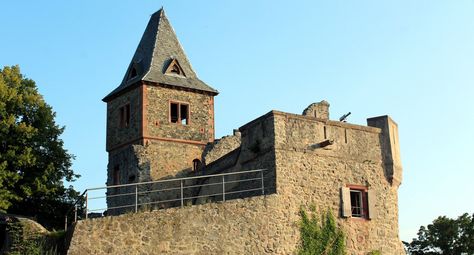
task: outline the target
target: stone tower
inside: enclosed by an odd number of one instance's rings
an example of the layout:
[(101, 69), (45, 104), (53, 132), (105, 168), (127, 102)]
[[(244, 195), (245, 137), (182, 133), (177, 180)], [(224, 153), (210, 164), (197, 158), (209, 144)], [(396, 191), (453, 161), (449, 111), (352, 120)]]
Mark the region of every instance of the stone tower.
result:
[(162, 8), (161, 9), (152, 15), (123, 79), (120, 85), (102, 100), (107, 103), (107, 128), (106, 149), (109, 155), (107, 185), (122, 184), (153, 180), (179, 175), (183, 172), (187, 172), (200, 166), (202, 152), (206, 144), (214, 140), (214, 97), (218, 94), (217, 90), (213, 89), (198, 78), (183, 50)]

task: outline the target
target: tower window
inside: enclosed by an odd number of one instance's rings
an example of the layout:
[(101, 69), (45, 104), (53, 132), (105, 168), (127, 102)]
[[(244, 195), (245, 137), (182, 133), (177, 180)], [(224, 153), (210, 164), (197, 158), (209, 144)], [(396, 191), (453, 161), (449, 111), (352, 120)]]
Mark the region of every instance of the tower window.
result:
[(170, 102), (170, 122), (173, 123), (180, 123), (183, 125), (188, 125), (189, 123), (189, 106), (188, 104), (180, 103)]
[(182, 68), (177, 60), (178, 59), (171, 59), (164, 73), (167, 74), (169, 74), (177, 76), (184, 77), (186, 76)]
[(119, 115), (120, 122), (119, 124), (121, 128), (128, 127), (130, 126), (130, 104), (127, 104), (127, 105), (120, 107), (119, 111), (120, 117)]
[(195, 171), (195, 172), (199, 170), (201, 167), (201, 161), (198, 159), (194, 159), (193, 162), (193, 171)]
[(169, 71), (172, 73), (178, 74), (179, 76), (180, 72), (181, 74), (179, 66), (176, 64), (175, 64), (171, 67), (173, 68)]
[(135, 78), (138, 74), (137, 69), (134, 67), (132, 67), (130, 71), (129, 78), (129, 80)]
[(113, 185), (117, 185), (120, 184), (120, 174), (119, 167), (117, 164), (114, 168), (113, 175)]

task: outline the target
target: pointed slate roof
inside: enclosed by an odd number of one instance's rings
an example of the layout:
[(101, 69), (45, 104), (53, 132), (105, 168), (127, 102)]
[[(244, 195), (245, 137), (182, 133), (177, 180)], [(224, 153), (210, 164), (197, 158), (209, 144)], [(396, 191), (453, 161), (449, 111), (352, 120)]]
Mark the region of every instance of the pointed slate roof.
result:
[[(209, 86), (198, 78), (181, 46), (171, 25), (166, 16), (163, 8), (152, 15), (147, 26), (125, 75), (120, 85), (103, 99), (105, 103), (122, 92), (136, 85), (138, 81), (145, 81), (208, 92), (217, 95), (218, 91)], [(166, 72), (171, 63), (177, 63), (182, 70), (182, 74), (178, 75), (173, 73)]]

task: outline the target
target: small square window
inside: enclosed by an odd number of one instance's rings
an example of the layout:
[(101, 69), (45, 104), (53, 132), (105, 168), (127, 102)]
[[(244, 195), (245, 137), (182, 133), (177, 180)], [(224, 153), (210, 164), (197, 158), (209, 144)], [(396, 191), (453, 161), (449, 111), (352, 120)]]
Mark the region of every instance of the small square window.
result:
[(188, 104), (180, 103), (170, 102), (170, 116), (169, 118), (171, 123), (179, 123), (183, 125), (188, 125), (189, 123), (189, 106)]

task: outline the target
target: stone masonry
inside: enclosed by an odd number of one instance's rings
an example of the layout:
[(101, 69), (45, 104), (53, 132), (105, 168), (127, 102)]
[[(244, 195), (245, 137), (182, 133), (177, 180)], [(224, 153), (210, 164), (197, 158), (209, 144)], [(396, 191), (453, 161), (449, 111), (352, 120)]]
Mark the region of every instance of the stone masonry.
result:
[[(253, 191), (244, 195), (235, 192), (223, 202), (216, 198), (201, 198), (222, 191), (223, 187), (209, 185), (191, 189), (191, 196), (199, 198), (188, 202), (189, 206), (180, 207), (175, 203), (161, 205), (150, 212), (141, 207), (144, 212), (123, 214), (126, 210), (113, 209), (131, 203), (132, 197), (107, 197), (108, 215), (122, 215), (82, 221), (75, 224), (68, 254), (294, 254), (300, 245), (298, 224), (300, 207), (316, 207), (318, 212), (331, 211), (346, 234), (349, 254), (360, 255), (377, 250), (390, 255), (405, 254), (398, 235), (398, 188), (402, 180), (402, 173), (397, 124), (388, 116), (369, 118), (364, 126), (329, 120), (329, 102), (313, 103), (304, 110), (302, 115), (272, 111), (240, 127), (233, 135), (214, 140), (214, 97), (218, 92), (197, 78), (162, 9), (152, 16), (121, 84), (103, 99), (107, 104), (107, 150), (109, 154), (107, 185), (126, 184), (194, 175), (204, 176), (203, 180), (191, 185), (213, 183), (213, 178), (208, 175), (258, 169), (264, 169), (264, 189)], [(253, 188), (250, 183), (235, 183), (228, 186), (226, 192)], [(107, 195), (131, 193), (130, 188), (108, 188)], [(140, 202), (152, 201), (154, 196), (141, 196)], [(176, 198), (179, 194), (170, 194), (166, 199)]]
[[(397, 192), (399, 184), (393, 176), (401, 176), (401, 166), (398, 155), (393, 155), (398, 149), (392, 147), (389, 155), (385, 150), (392, 139), (398, 140), (395, 123), (387, 116), (369, 119), (369, 124), (386, 123), (381, 127), (361, 126), (300, 115), (272, 111), (239, 128), (241, 135), (241, 146), (207, 166), (205, 170), (210, 172), (235, 171), (265, 168), (266, 196), (234, 200), (223, 203), (212, 203), (133, 214), (79, 222), (76, 227), (69, 254), (177, 254), (293, 254), (299, 246), (298, 213), (300, 206), (308, 207), (314, 204), (319, 212), (331, 210), (346, 234), (349, 254), (364, 254), (377, 249), (384, 254), (405, 254), (398, 236), (398, 201)], [(365, 186), (375, 194), (371, 201), (371, 218), (344, 216), (341, 188), (349, 185)], [(333, 140), (333, 144), (323, 147), (313, 146), (327, 139)], [(85, 240), (102, 233), (99, 244)], [(226, 157), (234, 157), (231, 161), (221, 165), (221, 161), (226, 161)], [(393, 165), (397, 167), (386, 168)]]

